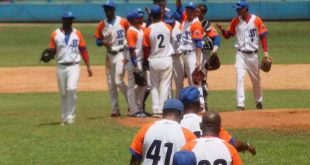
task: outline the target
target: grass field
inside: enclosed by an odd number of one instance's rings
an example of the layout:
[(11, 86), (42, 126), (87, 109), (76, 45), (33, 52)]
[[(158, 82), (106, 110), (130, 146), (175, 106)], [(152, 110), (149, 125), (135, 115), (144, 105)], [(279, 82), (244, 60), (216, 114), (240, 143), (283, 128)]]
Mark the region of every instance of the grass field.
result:
[[(48, 47), (51, 32), (60, 26), (59, 24), (31, 24), (23, 25), (19, 24), (15, 25), (0, 24), (1, 33), (0, 34), (0, 38), (6, 43), (0, 45), (1, 55), (2, 59), (0, 62), (0, 66), (41, 65), (38, 61), (40, 55), (44, 48)], [(269, 29), (268, 40), (270, 52), (274, 59), (274, 63), (283, 64), (306, 63), (310, 63), (310, 57), (309, 59), (310, 50), (308, 50), (310, 34), (307, 29), (310, 25), (310, 21), (306, 21), (304, 22), (267, 22), (266, 25)], [(91, 64), (104, 64), (104, 48), (98, 48), (95, 44), (94, 33), (96, 28), (96, 24), (76, 24), (75, 27), (79, 29), (83, 34), (88, 45), (88, 47), (91, 57)], [(234, 39), (226, 40), (222, 39), (222, 45), (220, 51), (221, 60), (223, 64), (234, 64), (235, 52), (233, 45)], [(17, 59), (23, 59), (21, 60), (15, 60)]]
[[(106, 92), (79, 92), (78, 112), (77, 121), (74, 125), (63, 127), (59, 126), (59, 98), (58, 93), (40, 93), (18, 94), (0, 94), (0, 133), (0, 164), (38, 164), (42, 165), (61, 164), (94, 164), (117, 165), (128, 164), (129, 158), (128, 147), (138, 128), (121, 126), (114, 120), (108, 117), (111, 109)], [(258, 165), (259, 164), (309, 164), (310, 137), (310, 132), (301, 130), (283, 130), (257, 129), (234, 129), (230, 130), (234, 135), (254, 144), (257, 148), (258, 153), (254, 158), (248, 154), (241, 154), (244, 164)], [(274, 101), (275, 105), (267, 104), (271, 106), (279, 105), (283, 102), (293, 101), (291, 107), (302, 108), (307, 106), (307, 91), (270, 91), (266, 92), (267, 97), (266, 104), (270, 101)], [(210, 100), (211, 108), (221, 105), (227, 105), (223, 110), (229, 110), (228, 105), (235, 103), (230, 97), (219, 99), (215, 97)], [(212, 96), (219, 95), (224, 96), (233, 95), (232, 91), (224, 92), (210, 92)], [(121, 108), (126, 111), (126, 105), (122, 101)], [(283, 107), (289, 107), (285, 104), (282, 104)]]
[[(109, 117), (111, 108), (109, 97), (107, 92), (100, 91), (96, 92), (79, 92), (77, 116), (77, 120), (75, 124), (63, 127), (59, 126), (60, 118), (59, 93), (23, 93), (9, 94), (0, 92), (0, 165), (68, 165), (100, 164), (107, 165), (121, 165), (128, 164), (130, 156), (128, 147), (138, 128), (119, 125), (116, 121)], [(245, 165), (260, 165), (273, 164), (277, 165), (288, 164), (297, 164), (306, 165), (310, 164), (310, 131), (298, 129), (283, 129), (279, 130), (267, 129), (230, 129), (232, 134), (253, 144), (257, 147), (258, 154), (253, 157), (248, 154), (240, 154)], [(0, 38), (4, 41), (0, 45), (0, 52), (1, 56), (0, 67), (35, 66), (41, 65), (38, 60), (42, 50), (48, 45), (50, 34), (60, 24), (0, 24)], [(271, 54), (276, 64), (310, 64), (309, 34), (310, 21), (305, 22), (266, 22), (269, 31), (268, 40)], [(310, 90), (268, 90), (263, 92), (265, 108), (269, 109), (280, 108), (310, 108)], [(96, 48), (93, 34), (97, 24), (77, 24), (76, 27), (81, 30), (88, 44), (92, 64), (100, 65), (104, 64), (104, 48)], [(231, 111), (235, 105), (235, 91), (210, 91), (209, 98), (210, 108), (218, 112)], [(233, 40), (223, 40), (220, 53), (223, 64), (234, 64), (234, 57)], [(247, 90), (246, 97), (246, 109), (255, 109), (252, 92)], [(120, 106), (125, 116), (127, 107), (124, 102), (124, 98), (120, 97)], [(5, 76), (1, 74), (0, 81)], [(293, 81), (288, 83), (298, 83)], [(46, 65), (55, 65), (51, 63)]]

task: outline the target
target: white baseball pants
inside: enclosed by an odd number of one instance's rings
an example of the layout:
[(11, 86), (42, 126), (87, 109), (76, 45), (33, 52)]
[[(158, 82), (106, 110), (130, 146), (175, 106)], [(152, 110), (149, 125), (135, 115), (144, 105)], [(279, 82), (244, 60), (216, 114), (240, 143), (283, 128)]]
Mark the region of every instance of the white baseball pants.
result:
[[(138, 112), (142, 112), (143, 110), (143, 105), (144, 97), (147, 86), (142, 87), (137, 85), (135, 82), (134, 74), (134, 66), (133, 66), (131, 61), (130, 61), (126, 63), (125, 67), (127, 71), (128, 75), (128, 84), (127, 93), (128, 103), (130, 110), (130, 115), (132, 115)], [(142, 65), (140, 61), (139, 63), (140, 69), (142, 69)]]
[(259, 67), (258, 54), (256, 53), (250, 54), (246, 54), (238, 51), (236, 57), (236, 65), (235, 63), (236, 71), (236, 79), (237, 79), (236, 83), (237, 93), (236, 91), (237, 102), (237, 106), (241, 106), (244, 107), (245, 96), (244, 83), (244, 76), (246, 72), (247, 72), (251, 80), (253, 88), (255, 100), (256, 100), (256, 103), (261, 102), (262, 102), (262, 93), (260, 77), (259, 72)]
[(152, 107), (153, 113), (162, 113), (164, 103), (168, 98), (171, 90), (172, 76), (172, 72), (173, 65), (171, 56), (167, 56), (169, 57), (154, 58), (150, 58), (149, 61), (150, 69), (151, 83), (152, 91), (151, 89), (152, 101)]
[[(191, 86), (193, 86), (197, 87), (200, 93), (200, 104), (201, 104), (203, 108), (205, 103), (203, 96), (203, 91), (201, 85), (201, 83), (200, 83), (197, 85), (193, 83), (192, 77), (192, 73), (194, 72), (196, 65), (196, 56), (195, 51), (191, 51), (193, 52), (190, 52), (186, 54), (184, 54), (184, 63), (185, 69), (187, 76), (188, 80), (188, 84)], [(202, 57), (201, 60), (202, 62)]]
[(80, 67), (79, 63), (74, 65), (66, 66), (62, 65), (58, 65), (57, 69), (57, 73), (58, 85), (61, 96), (61, 113), (62, 121), (66, 123), (74, 122), (73, 121), (76, 115), (76, 108), (77, 92), (76, 92), (80, 75)]
[(117, 88), (119, 88), (122, 94), (123, 94), (127, 102), (127, 87), (124, 81), (125, 70), (124, 67), (124, 56), (123, 56), (116, 61), (114, 61), (114, 62), (110, 60), (105, 62), (107, 63), (109, 62), (110, 67), (106, 69), (107, 79), (110, 97), (112, 105), (112, 113), (120, 113), (120, 111), (118, 99), (118, 93)]
[(184, 68), (183, 55), (181, 54), (176, 54), (172, 56), (173, 62), (173, 77), (176, 87), (176, 98), (180, 97), (179, 96), (179, 93), (184, 86), (183, 81), (184, 81), (184, 77), (185, 73)]

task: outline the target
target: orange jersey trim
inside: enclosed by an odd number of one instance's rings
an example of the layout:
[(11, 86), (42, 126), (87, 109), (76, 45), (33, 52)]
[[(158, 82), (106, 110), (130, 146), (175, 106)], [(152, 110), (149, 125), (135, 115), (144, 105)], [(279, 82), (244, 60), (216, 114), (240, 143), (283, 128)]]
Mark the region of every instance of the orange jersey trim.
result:
[(131, 29), (128, 29), (127, 32), (127, 36), (126, 34), (127, 38), (127, 42), (129, 50), (131, 48), (136, 48), (137, 44), (138, 34), (137, 32)]
[(232, 138), (232, 137), (228, 132), (227, 130), (222, 127), (221, 128), (219, 134), (219, 138), (224, 140), (229, 143)]
[(150, 122), (152, 123), (149, 123), (142, 127), (138, 132), (130, 146), (130, 149), (141, 156), (143, 152), (143, 148), (144, 138), (146, 134), (146, 133), (148, 130), (155, 122)]
[(263, 34), (268, 32), (268, 30), (264, 24), (261, 18), (257, 16), (256, 17), (254, 21), (255, 25), (257, 26), (259, 35)]
[(82, 34), (79, 30), (76, 30), (76, 33), (80, 40), (79, 47), (86, 47), (86, 43)]
[(95, 34), (94, 34), (96, 38), (101, 39), (103, 39), (104, 38), (102, 34), (103, 33), (101, 33), (105, 26), (104, 21), (100, 21), (96, 29), (96, 30)]
[(185, 128), (182, 128), (183, 133), (186, 141), (186, 143), (191, 141), (197, 138), (196, 135), (189, 130)]
[(242, 162), (240, 157), (239, 154), (235, 148), (236, 147), (234, 147), (230, 144), (226, 142), (224, 142), (224, 143), (229, 151), (232, 157), (232, 165), (242, 165)]
[(49, 48), (53, 49), (57, 49), (56, 48), (55, 38), (57, 34), (54, 30), (54, 32), (52, 32), (49, 45)]
[(150, 28), (146, 28), (144, 31), (143, 42), (143, 46), (146, 47), (150, 47), (151, 45), (150, 39), (149, 38), (151, 30)]
[(193, 39), (201, 39), (203, 36), (203, 28), (200, 22), (198, 21), (194, 23), (193, 23), (190, 28), (190, 29), (192, 36)]

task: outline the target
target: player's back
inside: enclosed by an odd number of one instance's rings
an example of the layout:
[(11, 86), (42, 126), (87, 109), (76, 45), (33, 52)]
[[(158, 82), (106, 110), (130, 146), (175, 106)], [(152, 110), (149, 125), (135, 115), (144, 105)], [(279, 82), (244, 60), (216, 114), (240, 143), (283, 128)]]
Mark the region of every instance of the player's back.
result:
[(147, 33), (149, 40), (151, 48), (151, 51), (150, 58), (156, 58), (170, 56), (174, 53), (173, 48), (171, 44), (171, 31), (172, 31), (171, 27), (163, 22), (157, 22), (159, 23), (155, 23), (151, 24), (146, 33)]
[(196, 156), (197, 162), (199, 164), (216, 164), (237, 165), (241, 165), (242, 163), (238, 153), (234, 147), (223, 140), (216, 137), (205, 137), (203, 138), (197, 139), (191, 142), (186, 144), (183, 148), (194, 152)]
[(181, 148), (186, 142), (186, 138), (180, 125), (175, 121), (163, 119), (154, 123), (152, 126), (150, 126), (145, 135), (143, 146), (144, 149), (143, 154), (143, 165), (150, 165), (154, 164), (163, 165), (168, 165), (172, 163), (172, 158), (174, 153), (181, 149)]
[(197, 137), (201, 137), (202, 133), (200, 126), (200, 124), (202, 120), (201, 116), (198, 115), (193, 113), (189, 113), (184, 115), (182, 120), (181, 121), (180, 125), (184, 128), (186, 128), (194, 133)]

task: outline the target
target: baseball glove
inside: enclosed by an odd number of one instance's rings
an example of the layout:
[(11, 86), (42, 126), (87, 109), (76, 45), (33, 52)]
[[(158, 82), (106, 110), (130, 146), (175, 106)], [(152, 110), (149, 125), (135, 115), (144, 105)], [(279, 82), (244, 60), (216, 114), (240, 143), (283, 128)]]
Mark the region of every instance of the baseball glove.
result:
[(146, 78), (144, 77), (146, 77), (144, 72), (142, 71), (136, 71), (132, 74), (134, 74), (135, 83), (139, 86), (145, 86), (147, 83)]
[(51, 49), (46, 48), (42, 53), (41, 56), (40, 61), (44, 61), (42, 62), (46, 63), (50, 62), (53, 58), (54, 60), (55, 55), (55, 51), (54, 53)]
[(271, 68), (272, 64), (272, 57), (263, 57), (260, 67), (261, 70), (265, 72), (269, 72)]
[(118, 53), (119, 52), (114, 50), (110, 47), (107, 47), (107, 52), (112, 55), (117, 55)]
[(220, 60), (217, 54), (218, 53), (213, 53), (209, 59), (205, 64), (205, 69), (209, 71), (215, 70), (219, 69), (221, 64), (220, 65)]
[(196, 68), (192, 74), (192, 79), (194, 84), (198, 85), (203, 79), (204, 81), (205, 75), (204, 74), (200, 69)]

